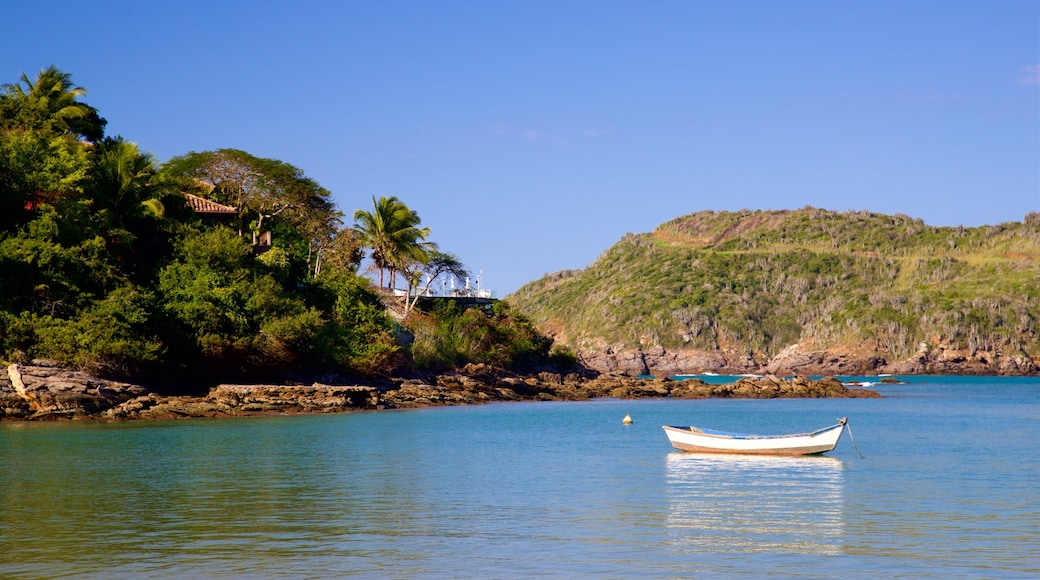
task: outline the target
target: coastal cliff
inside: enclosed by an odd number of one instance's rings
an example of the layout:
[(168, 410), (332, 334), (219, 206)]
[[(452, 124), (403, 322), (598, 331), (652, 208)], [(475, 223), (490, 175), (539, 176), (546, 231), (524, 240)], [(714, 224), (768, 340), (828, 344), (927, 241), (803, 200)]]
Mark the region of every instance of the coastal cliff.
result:
[(620, 346), (588, 343), (578, 351), (578, 359), (586, 367), (597, 372), (633, 375), (692, 375), (705, 373), (734, 374), (812, 375), (816, 376), (896, 375), (989, 375), (1030, 376), (1040, 372), (1037, 360), (1023, 353), (1012, 354), (981, 352), (972, 353), (969, 349), (922, 343), (916, 353), (902, 360), (888, 361), (873, 350), (843, 346), (821, 349), (801, 343), (790, 346), (768, 360), (759, 361), (745, 352), (728, 350), (707, 351), (678, 349), (672, 350), (660, 346), (627, 348)]
[(527, 377), (484, 365), (467, 365), (462, 371), (429, 376), (389, 379), (378, 385), (218, 385), (202, 396), (162, 396), (136, 384), (108, 380), (80, 372), (59, 368), (41, 360), (29, 365), (11, 365), (0, 376), (0, 420), (127, 420), (310, 414), (488, 403), (499, 401), (569, 401), (605, 398), (635, 399), (648, 397), (694, 399), (713, 398), (872, 398), (881, 396), (869, 389), (848, 387), (835, 379), (780, 378), (775, 376), (746, 377), (730, 384), (709, 384), (699, 380), (674, 381), (668, 378), (644, 378), (588, 373), (564, 374), (545, 372)]

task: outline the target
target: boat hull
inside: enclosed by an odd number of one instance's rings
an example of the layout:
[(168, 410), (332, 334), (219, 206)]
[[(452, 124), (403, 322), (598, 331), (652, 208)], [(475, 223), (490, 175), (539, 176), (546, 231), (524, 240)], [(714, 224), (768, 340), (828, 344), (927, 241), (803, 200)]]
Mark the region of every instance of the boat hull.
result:
[(688, 452), (799, 456), (825, 453), (835, 448), (845, 427), (844, 420), (838, 424), (810, 433), (789, 435), (767, 436), (759, 436), (703, 430), (694, 427), (662, 426), (673, 447)]

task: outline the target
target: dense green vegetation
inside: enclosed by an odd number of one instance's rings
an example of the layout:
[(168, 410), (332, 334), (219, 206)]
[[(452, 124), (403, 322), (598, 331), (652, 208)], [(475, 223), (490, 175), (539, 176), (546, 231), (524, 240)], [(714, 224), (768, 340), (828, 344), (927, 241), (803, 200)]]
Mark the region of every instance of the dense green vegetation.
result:
[(444, 307), (438, 308), (427, 314), (418, 314), (410, 323), (416, 339), (412, 349), (417, 365), (437, 369), (463, 366), (470, 363), (484, 363), (503, 368), (531, 368), (547, 363), (545, 356), (551, 345), (551, 340), (537, 331), (525, 318), (511, 314), (506, 303), (499, 302), (494, 305), (494, 313), (490, 317), (476, 308), (461, 310), (449, 301)]
[(794, 211), (701, 212), (669, 221), (648, 234), (630, 234), (602, 254), (587, 270), (556, 273), (526, 285), (508, 298), (517, 309), (557, 336), (558, 341), (578, 348), (590, 339), (627, 347), (660, 345), (666, 348), (708, 350), (735, 348), (764, 361), (792, 344), (810, 342), (820, 349), (843, 345), (899, 359), (913, 355), (922, 343), (1003, 354), (1040, 353), (1040, 216), (1030, 213), (1023, 222), (971, 228), (928, 226), (916, 219), (863, 212), (831, 212), (809, 207)]
[[(396, 198), (373, 199), (373, 212), (357, 212), (358, 229), (345, 227), (328, 191), (291, 164), (231, 149), (188, 153), (161, 164), (124, 138), (104, 136), (105, 120), (81, 100), (87, 91), (73, 84), (70, 75), (51, 66), (34, 80), (26, 76), (0, 91), (0, 359), (13, 362), (41, 358), (110, 376), (131, 378), (173, 390), (188, 390), (217, 382), (303, 380), (339, 374), (383, 374), (415, 368), (449, 368), (457, 363), (486, 362), (508, 365), (547, 359), (549, 347), (523, 318), (501, 312), (490, 315), (478, 312), (411, 313), (416, 301), (393, 298), (379, 290), (401, 276), (413, 293), (426, 274), (466, 275), (457, 257), (439, 251), (415, 213)], [(367, 252), (379, 272), (379, 287), (357, 272)], [(414, 325), (416, 357), (397, 338)], [(193, 198), (224, 205), (222, 214), (192, 206)], [(404, 314), (400, 324), (388, 313)]]

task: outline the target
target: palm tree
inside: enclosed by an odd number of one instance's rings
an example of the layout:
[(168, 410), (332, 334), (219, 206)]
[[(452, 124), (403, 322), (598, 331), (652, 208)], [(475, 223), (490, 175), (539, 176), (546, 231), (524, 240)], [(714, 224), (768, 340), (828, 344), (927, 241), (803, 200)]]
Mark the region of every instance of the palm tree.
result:
[(159, 260), (169, 238), (172, 222), (166, 219), (165, 207), (161, 199), (170, 189), (155, 180), (157, 169), (155, 160), (151, 155), (141, 152), (135, 144), (119, 138), (107, 138), (93, 147), (93, 161), (87, 192), (92, 204), (94, 224), (108, 242), (110, 251), (124, 260), (132, 273), (144, 276)]
[(97, 146), (92, 182), (95, 208), (108, 222), (108, 226), (113, 228), (124, 227), (131, 222), (144, 220), (160, 220), (164, 214), (163, 204), (153, 196), (150, 181), (157, 170), (155, 159), (151, 155), (140, 152), (136, 144), (119, 138), (106, 139)]
[(31, 80), (24, 72), (18, 84), (8, 84), (3, 86), (7, 103), (14, 108), (12, 120), (24, 127), (40, 129), (48, 129), (60, 134), (68, 133), (79, 135), (92, 142), (97, 142), (103, 137), (106, 121), (98, 116), (96, 109), (79, 101), (87, 92), (85, 88), (73, 84), (70, 73), (62, 72), (53, 65), (40, 72), (35, 81)]
[(371, 258), (379, 271), (379, 286), (383, 287), (383, 270), (389, 272), (387, 288), (392, 287), (397, 273), (403, 271), (406, 265), (412, 261), (427, 262), (427, 244), (425, 240), (430, 232), (429, 228), (419, 228), (420, 219), (417, 213), (410, 209), (396, 197), (381, 197), (377, 200), (373, 195), (373, 211), (357, 210), (354, 215), (355, 229), (363, 244), (372, 250)]

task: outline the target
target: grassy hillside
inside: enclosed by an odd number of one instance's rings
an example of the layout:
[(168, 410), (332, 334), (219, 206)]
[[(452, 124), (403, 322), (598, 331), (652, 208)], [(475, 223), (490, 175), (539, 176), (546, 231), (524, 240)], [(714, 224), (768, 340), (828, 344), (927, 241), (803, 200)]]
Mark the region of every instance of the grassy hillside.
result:
[(809, 207), (792, 211), (699, 212), (669, 221), (651, 233), (626, 235), (585, 270), (559, 272), (527, 284), (507, 299), (560, 343), (578, 349), (592, 341), (630, 348), (662, 345), (665, 349), (735, 350), (765, 361), (792, 344), (810, 344), (819, 349), (843, 346), (895, 358), (911, 356), (923, 343), (1007, 355), (1014, 353), (1040, 354), (1040, 216), (1030, 213), (1024, 221), (972, 228), (928, 226), (918, 219), (865, 212), (832, 212)]

